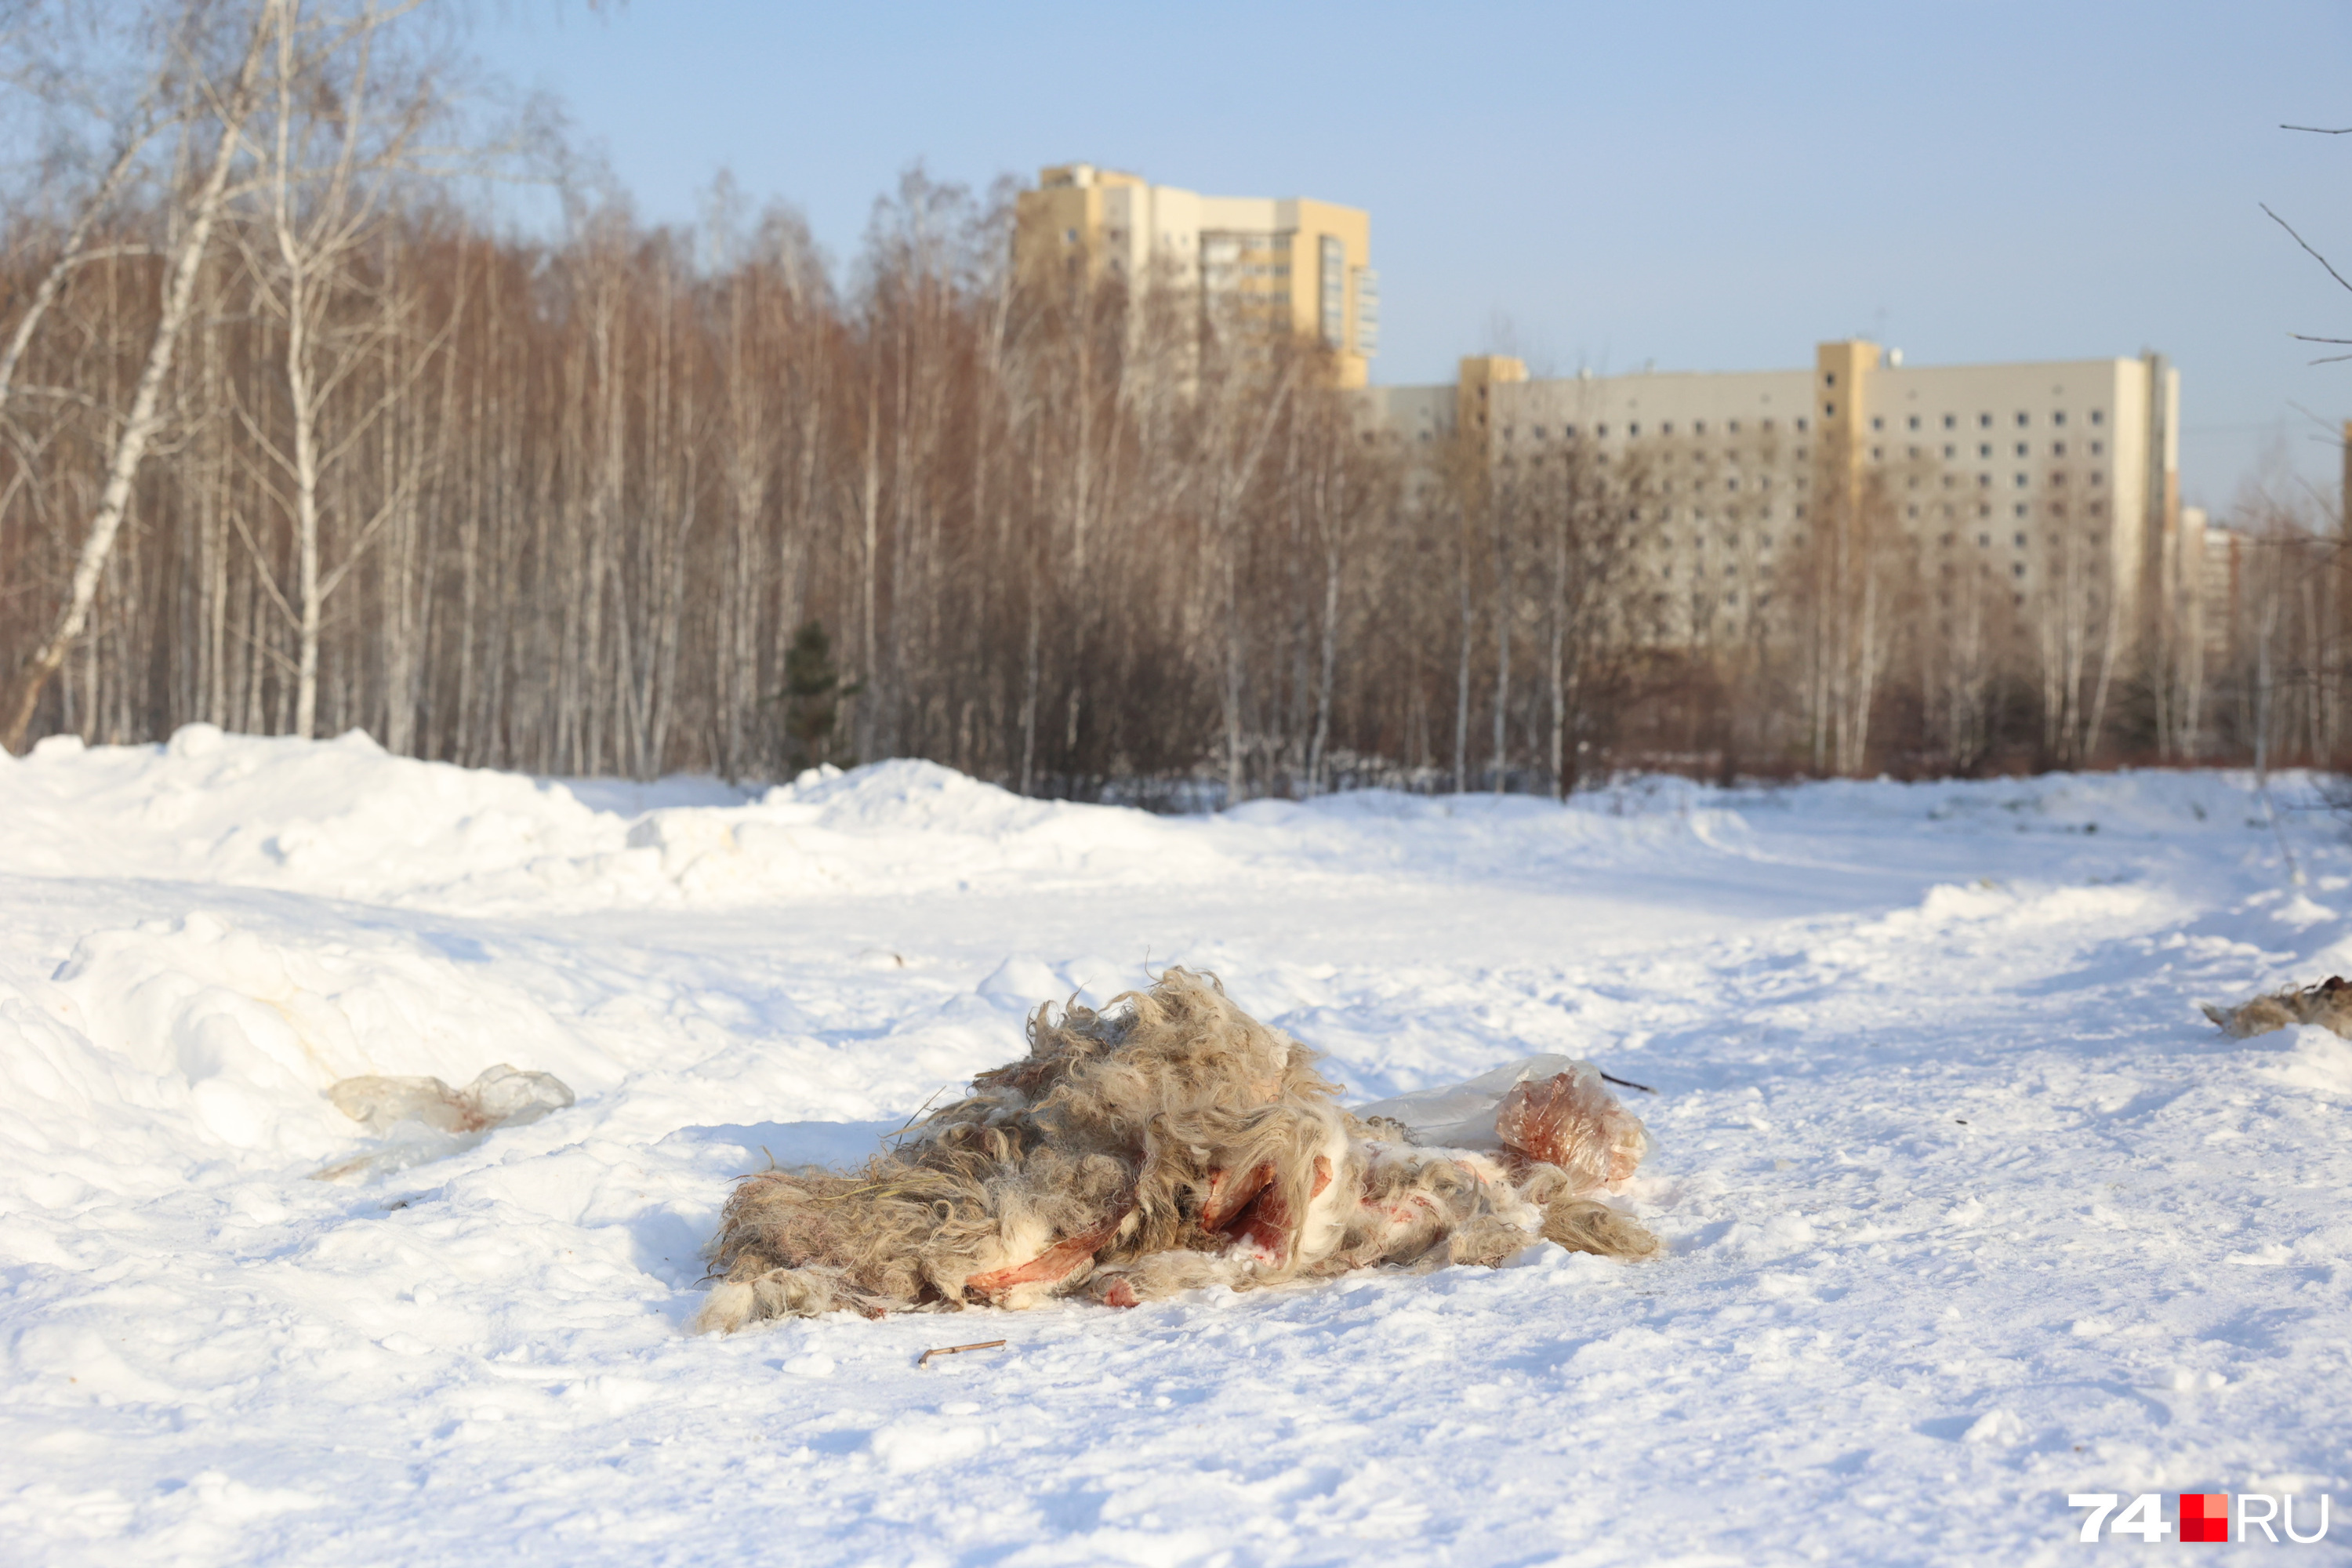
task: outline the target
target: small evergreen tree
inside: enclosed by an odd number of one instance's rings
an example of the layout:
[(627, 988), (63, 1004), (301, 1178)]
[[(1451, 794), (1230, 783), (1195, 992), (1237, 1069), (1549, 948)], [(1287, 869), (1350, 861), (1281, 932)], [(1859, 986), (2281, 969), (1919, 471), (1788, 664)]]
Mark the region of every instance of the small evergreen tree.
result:
[(813, 618), (799, 627), (785, 661), (785, 685), (783, 689), (785, 751), (790, 767), (794, 771), (828, 763), (855, 762), (835, 756), (842, 700), (856, 695), (863, 683), (844, 685), (832, 656), (829, 637), (821, 622)]

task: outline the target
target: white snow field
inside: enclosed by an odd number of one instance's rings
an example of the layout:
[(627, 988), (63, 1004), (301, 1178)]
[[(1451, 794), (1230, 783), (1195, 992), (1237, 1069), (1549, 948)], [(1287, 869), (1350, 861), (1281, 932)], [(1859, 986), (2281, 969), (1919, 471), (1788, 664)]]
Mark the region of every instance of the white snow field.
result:
[[(2244, 776), (2155, 773), (1718, 792), (1669, 781), (1549, 802), (1362, 794), (1188, 818), (1022, 800), (931, 765), (893, 762), (750, 797), (709, 782), (566, 785), (391, 758), (361, 736), (313, 744), (188, 729), (166, 746), (92, 750), (53, 741), (0, 771), (0, 1562), (48, 1564), (2059, 1563), (2089, 1555), (2069, 1493), (2237, 1490), (2335, 1496), (2327, 1543), (2206, 1547), (2206, 1560), (2341, 1560), (2352, 1496), (2352, 1046), (2311, 1028), (2230, 1042), (2194, 1006), (2352, 968), (2352, 857), (2333, 817), (2287, 812), (2297, 887)], [(1323, 1051), (1356, 1101), (1444, 1083), (1531, 1052), (1568, 1051), (1634, 1080), (1657, 1147), (1626, 1201), (1669, 1242), (1662, 1260), (1624, 1266), (1540, 1247), (1517, 1263), (1107, 1308), (792, 1321), (721, 1339), (689, 1336), (705, 1241), (734, 1175), (776, 1161), (856, 1160), (940, 1092), (1021, 1052), (1024, 1011), (1046, 997), (1106, 998), (1171, 962), (1214, 970), (1241, 1004)], [(498, 1062), (560, 1076), (578, 1104), (455, 1155), (352, 1185), (309, 1179), (365, 1144), (321, 1090), (355, 1073), (435, 1074), (459, 1085)], [(924, 1348), (1001, 1338), (1008, 1344), (915, 1367)]]

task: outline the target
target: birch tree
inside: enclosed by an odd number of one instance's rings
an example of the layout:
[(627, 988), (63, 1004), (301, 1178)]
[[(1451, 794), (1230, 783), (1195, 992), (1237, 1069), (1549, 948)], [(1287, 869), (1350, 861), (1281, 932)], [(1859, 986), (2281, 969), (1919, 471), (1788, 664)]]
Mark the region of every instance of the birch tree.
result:
[(115, 438), (97, 507), (91, 516), (65, 599), (46, 638), (27, 657), (0, 693), (0, 745), (20, 751), (40, 698), (85, 625), (131, 501), (141, 463), (163, 418), (160, 399), (194, 295), (196, 281), (243, 157), (245, 130), (256, 108), (282, 0), (265, 0), (252, 8), (226, 71), (208, 70), (194, 27), (173, 34), (169, 58), (158, 64), (156, 81), (184, 67), (192, 109), (185, 122), (191, 135), (211, 132), (211, 146), (191, 187), (174, 201), (162, 306), (134, 391)]

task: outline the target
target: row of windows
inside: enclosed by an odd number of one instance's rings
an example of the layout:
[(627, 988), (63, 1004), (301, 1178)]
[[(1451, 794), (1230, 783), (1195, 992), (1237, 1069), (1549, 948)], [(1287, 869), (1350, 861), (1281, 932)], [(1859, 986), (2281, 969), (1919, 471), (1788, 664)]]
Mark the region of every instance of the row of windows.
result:
[[(2055, 460), (2069, 458), (2069, 446), (2063, 439), (2050, 442), (2048, 455)], [(1945, 443), (1940, 453), (1946, 461), (1960, 460), (1960, 448), (1956, 443)], [(1905, 448), (1904, 457), (1914, 461), (1929, 456), (1926, 447), (1915, 444)], [(1978, 443), (1976, 456), (1980, 460), (1989, 460), (1996, 455), (1993, 442)], [(2031, 442), (2014, 442), (2012, 449), (2014, 457), (2026, 459), (2033, 455)], [(2094, 458), (2105, 457), (2105, 443), (2101, 439), (2086, 443), (2087, 455)], [(1881, 445), (1869, 447), (1869, 458), (1877, 464), (1886, 462), (1888, 449)], [(1549, 439), (1549, 427), (1539, 425), (1529, 427), (1531, 440), (1543, 441)], [(1810, 448), (1798, 447), (1788, 455), (1796, 462), (1808, 460)], [(1560, 426), (1563, 439), (1579, 439), (1579, 426)], [(1591, 427), (1593, 437), (1606, 438), (1610, 427), (1604, 424)], [(1506, 442), (1516, 439), (1516, 427), (1506, 425), (1500, 433)], [(1706, 462), (1709, 456), (1694, 450), (1688, 455), (1694, 463)], [(1638, 436), (1642, 427), (1637, 423), (1625, 427), (1628, 436)], [(1660, 435), (1673, 434), (1673, 425), (1669, 421), (1661, 427)], [(1723, 460), (1738, 461), (1738, 452), (1722, 453)], [(1804, 429), (1806, 422), (1799, 419), (1798, 428)], [(1771, 429), (1771, 421), (1763, 422), (1765, 429)], [(1738, 421), (1732, 421), (1731, 430), (1738, 431)], [(1704, 433), (1703, 422), (1695, 433)]]
[[(1654, 434), (1663, 437), (1676, 435), (1675, 422), (1666, 419), (1654, 426)], [(1559, 426), (1560, 438), (1573, 440), (1584, 434), (1578, 426), (1570, 424)], [(1595, 438), (1608, 438), (1612, 427), (1606, 422), (1591, 426), (1589, 434)], [(1688, 434), (1704, 437), (1708, 431), (1707, 421), (1702, 419), (1690, 422)], [(1623, 435), (1630, 438), (1639, 438), (1644, 427), (1637, 421), (1623, 426)], [(1731, 435), (1742, 434), (1742, 422), (1737, 418), (1723, 421), (1724, 433)], [(1539, 441), (1547, 439), (1549, 427), (1543, 424), (1530, 426), (1530, 438)], [(1772, 433), (1776, 427), (1774, 419), (1765, 418), (1757, 423), (1760, 433)], [(1801, 416), (1792, 422), (1798, 432), (1809, 431), (1810, 421)], [(1514, 439), (1514, 426), (1506, 426), (1501, 432), (1505, 440)]]
[[(2081, 542), (2095, 550), (2104, 547), (2105, 536), (2096, 531), (2081, 536)], [(2020, 531), (2012, 534), (2012, 548), (2021, 550), (2029, 547), (2031, 537), (2029, 531)], [(1955, 531), (1946, 531), (1939, 536), (1938, 545), (1948, 549), (1955, 545), (1959, 536)], [(1979, 548), (1991, 548), (1993, 536), (1990, 531), (1978, 532), (1976, 542)], [(2053, 552), (2061, 548), (2067, 536), (2054, 533), (2046, 537), (2046, 542)], [(2095, 557), (2092, 570), (2097, 569)]]
[[(1671, 566), (1658, 566), (1658, 582), (1668, 583), (1675, 581), (1675, 569)], [(1691, 566), (1691, 582), (1706, 581), (1707, 571), (1705, 566)], [(1721, 566), (1716, 576), (1740, 576), (1738, 566)], [(1771, 582), (1771, 566), (1757, 566), (1757, 576)]]
[[(1769, 491), (1774, 482), (1769, 475), (1756, 476), (1749, 481), (1752, 489)], [(1723, 488), (1727, 491), (1738, 491), (1742, 487), (1742, 478), (1735, 475), (1724, 478)], [(1709, 481), (1696, 479), (1689, 481), (1688, 488), (1695, 493), (1699, 493), (1709, 487)], [(1675, 489), (1675, 482), (1671, 478), (1659, 481), (1659, 489), (1664, 493), (1671, 493)], [(1790, 482), (1797, 489), (1809, 488), (1809, 480), (1800, 474)]]
[[(2047, 415), (2047, 421), (2053, 427), (2064, 427), (2069, 418), (2065, 410), (2056, 410)], [(1959, 422), (1958, 416), (1947, 412), (1941, 417), (1941, 427), (1947, 430), (1958, 429)], [(1993, 427), (1996, 416), (1987, 411), (1977, 416), (1978, 427), (1987, 429)], [(2027, 411), (2018, 411), (2014, 416), (2015, 426), (2024, 428), (2032, 426), (2032, 416)], [(1906, 427), (1913, 431), (1923, 429), (1923, 416), (1913, 415), (1906, 417)], [(2104, 410), (2095, 408), (2089, 412), (2088, 422), (2095, 426), (2104, 425)], [(1871, 418), (1871, 429), (1877, 431), (1886, 428), (1886, 416), (1879, 416)]]
[[(2104, 471), (2093, 469), (2085, 475), (2086, 484), (2095, 488), (2104, 484)], [(2049, 478), (2050, 486), (2063, 488), (2067, 482), (2067, 475), (2063, 470), (2053, 471)], [(2013, 488), (2025, 489), (2031, 485), (2031, 476), (2019, 471), (2013, 475)], [(1994, 477), (1989, 473), (1979, 473), (1978, 483), (1979, 489), (1991, 488)], [(1944, 488), (1954, 488), (1958, 477), (1947, 474), (1944, 478)], [(1917, 489), (1917, 482), (1915, 478), (1907, 488)]]
[[(2066, 441), (2060, 440), (2050, 443), (2049, 456), (2054, 458), (2066, 458), (2069, 451)], [(1977, 445), (1977, 456), (1981, 461), (1992, 458), (1995, 453), (1994, 444), (1988, 442)], [(2021, 441), (2014, 444), (2013, 455), (2020, 458), (2031, 458), (2032, 449), (2030, 443)], [(1947, 443), (1941, 447), (1941, 455), (1947, 461), (1958, 459), (1959, 448), (1956, 444)], [(1926, 449), (1914, 444), (1906, 448), (1906, 458), (1916, 460), (1927, 457)], [(2105, 457), (2105, 442), (2095, 440), (2087, 444), (2088, 456)], [(1870, 448), (1870, 458), (1874, 462), (1885, 462), (1886, 447), (1874, 446)]]
[[(1676, 521), (1676, 510), (1670, 506), (1652, 509), (1648, 515), (1654, 520), (1668, 523)], [(1687, 520), (1693, 523), (1703, 524), (1714, 520), (1704, 509), (1693, 508), (1687, 512)], [(1769, 521), (1775, 515), (1772, 508), (1767, 504), (1753, 509), (1753, 519), (1760, 521)], [(1722, 515), (1722, 521), (1736, 523), (1743, 520), (1743, 514), (1738, 508), (1727, 510)], [(1791, 508), (1790, 515), (1799, 521), (1806, 517), (1805, 506), (1801, 502)], [(1641, 508), (1634, 508), (1631, 514), (1634, 521), (1642, 521), (1644, 515)], [(1769, 534), (1764, 542), (1769, 543)]]
[[(2067, 422), (2067, 413), (2063, 410), (2054, 410), (2046, 416), (2053, 426), (2063, 426)], [(2021, 428), (2031, 426), (2032, 416), (2029, 411), (2020, 410), (2013, 415), (2016, 426)], [(1959, 416), (1948, 412), (1941, 416), (1942, 427), (1948, 430), (1958, 428)], [(1977, 417), (1979, 428), (1991, 428), (1996, 417), (1990, 412), (1980, 412)], [(2104, 409), (2095, 408), (2088, 413), (2089, 423), (2096, 426), (2104, 424)], [(1916, 430), (1922, 428), (1922, 416), (1907, 416), (1907, 429)], [(1824, 373), (1824, 386), (1832, 389), (1836, 386), (1836, 374)], [(1874, 430), (1885, 429), (1885, 416), (1872, 417), (1871, 427)], [(1834, 413), (1832, 405), (1828, 412)]]

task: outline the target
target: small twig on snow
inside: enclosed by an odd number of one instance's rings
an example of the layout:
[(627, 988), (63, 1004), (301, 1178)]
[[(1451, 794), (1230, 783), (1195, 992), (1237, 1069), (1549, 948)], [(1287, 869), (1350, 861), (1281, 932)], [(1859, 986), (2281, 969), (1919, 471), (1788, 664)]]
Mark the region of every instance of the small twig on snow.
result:
[(1654, 1094), (1659, 1092), (1649, 1086), (1615, 1077), (1603, 1071), (1600, 1075), (1606, 1082), (1644, 1092)]
[(968, 1352), (1003, 1347), (1008, 1342), (1003, 1338), (994, 1341), (929, 1349), (923, 1352), (916, 1363), (918, 1370), (922, 1369), (932, 1357), (949, 1355)]

